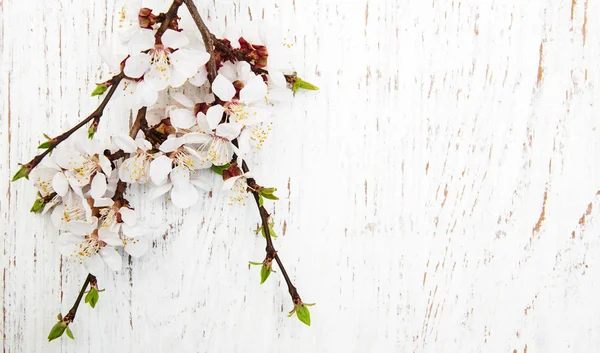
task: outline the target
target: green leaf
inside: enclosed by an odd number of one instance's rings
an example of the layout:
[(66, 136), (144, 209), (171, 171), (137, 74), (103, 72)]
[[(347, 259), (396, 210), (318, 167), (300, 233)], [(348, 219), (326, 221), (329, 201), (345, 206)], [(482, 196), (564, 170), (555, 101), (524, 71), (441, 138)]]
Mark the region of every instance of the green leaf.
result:
[(66, 327), (66, 333), (68, 337), (74, 340), (74, 337), (72, 332), (69, 327)]
[(49, 342), (57, 338), (61, 337), (67, 327), (66, 323), (62, 321), (60, 321), (54, 325), (50, 332), (48, 336), (48, 340)]
[(37, 198), (39, 199), (36, 199), (33, 205), (30, 210), (30, 212), (34, 213), (38, 213), (42, 211), (45, 205), (45, 203), (43, 199)]
[(106, 85), (102, 84), (98, 84), (91, 94), (91, 96), (96, 96), (101, 95), (106, 91), (108, 87)]
[(216, 173), (220, 175), (224, 174), (223, 173), (223, 170), (227, 169), (231, 166), (230, 165), (228, 162), (227, 164), (220, 166), (213, 165), (211, 166), (211, 170), (212, 170)]
[(276, 196), (272, 194), (262, 194), (263, 197), (270, 200), (278, 200), (280, 199)]
[(267, 266), (263, 264), (262, 268), (261, 269), (261, 280), (260, 284), (263, 284), (268, 278), (271, 272), (271, 269)]
[(96, 308), (95, 307), (99, 299), (99, 294), (96, 288), (95, 287), (91, 287), (90, 291), (87, 294), (85, 298), (85, 303), (89, 303), (92, 308)]
[(276, 191), (277, 191), (277, 188), (264, 188), (260, 189), (260, 195), (267, 199), (272, 200), (278, 200), (280, 199), (276, 196), (272, 194)]
[(315, 91), (320, 89), (316, 86), (308, 82), (303, 80), (300, 78), (296, 78), (296, 79), (292, 88), (293, 92), (300, 90), (298, 89), (313, 90)]
[(262, 195), (259, 195), (259, 205), (261, 208), (264, 204), (264, 199)]
[(88, 132), (88, 137), (89, 139), (93, 139), (93, 138), (95, 134), (97, 129), (96, 128), (94, 124), (91, 124), (93, 125), (89, 127)]
[(30, 172), (30, 171), (29, 167), (27, 165), (23, 165), (19, 170), (13, 177), (12, 180), (13, 182), (19, 179), (25, 177), (27, 180)]
[[(272, 227), (269, 224), (269, 232), (272, 238), (276, 238), (278, 237)], [(265, 238), (266, 238), (266, 234), (264, 230), (265, 229), (261, 227), (262, 236)]]
[(263, 263), (261, 262), (257, 262), (249, 261), (249, 264), (252, 265), (263, 265)]
[(49, 140), (47, 141), (46, 141), (42, 143), (38, 146), (38, 149), (47, 149), (51, 147), (52, 145), (51, 141)]
[(297, 316), (299, 320), (308, 326), (310, 326), (311, 323), (310, 318), (310, 313), (308, 309), (304, 304), (301, 304), (297, 307), (296, 312)]

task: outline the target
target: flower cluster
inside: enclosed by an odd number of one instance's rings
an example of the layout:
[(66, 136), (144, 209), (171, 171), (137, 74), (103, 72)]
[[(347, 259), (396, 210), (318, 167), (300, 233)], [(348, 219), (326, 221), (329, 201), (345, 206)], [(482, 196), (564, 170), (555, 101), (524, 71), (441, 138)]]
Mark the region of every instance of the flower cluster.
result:
[[(252, 193), (259, 208), (263, 224), (270, 224), (270, 216), (263, 206), (264, 199), (277, 200), (275, 189), (259, 186), (248, 169), (246, 160), (262, 147), (272, 130), (274, 103), (287, 100), (299, 89), (317, 90), (315, 86), (299, 78), (290, 66), (289, 50), (292, 45), (270, 35), (259, 35), (251, 41), (247, 35), (220, 39), (198, 24), (204, 40), (200, 41), (180, 26), (177, 10), (183, 1), (174, 1), (167, 13), (157, 14), (147, 7), (134, 12), (123, 9), (119, 12), (119, 32), (99, 53), (111, 72), (112, 78), (97, 85), (91, 96), (106, 96), (98, 109), (74, 128), (41, 144), (39, 148), (45, 150), (17, 172), (13, 180), (29, 176), (39, 193), (31, 211), (50, 215), (53, 224), (61, 232), (58, 243), (63, 254), (86, 267), (90, 273), (84, 287), (89, 283), (95, 291), (85, 301), (96, 304), (98, 293), (94, 276), (105, 266), (118, 271), (122, 264), (120, 249), (136, 258), (145, 253), (156, 230), (139, 220), (136, 212), (124, 194), (129, 185), (139, 184), (148, 189), (152, 200), (168, 194), (168, 199), (178, 208), (189, 208), (198, 202), (201, 192), (210, 191), (215, 173), (222, 179), (221, 189), (230, 191), (230, 201), (244, 204), (248, 193)], [(139, 111), (129, 134), (114, 135), (103, 145), (94, 138), (105, 106), (113, 96), (122, 98)], [(261, 284), (269, 275), (276, 252), (270, 241), (275, 235), (270, 225), (263, 233), (269, 245), (261, 274)], [(48, 339), (54, 339), (66, 332), (76, 313), (70, 311), (55, 327)], [(89, 140), (68, 139), (72, 134), (87, 123), (91, 123), (88, 132)], [(304, 305), (293, 285), (290, 290), (295, 306)], [(199, 16), (190, 0), (183, 0), (194, 16)], [(196, 94), (182, 94), (182, 87), (191, 86)], [(300, 319), (310, 325), (310, 317)]]

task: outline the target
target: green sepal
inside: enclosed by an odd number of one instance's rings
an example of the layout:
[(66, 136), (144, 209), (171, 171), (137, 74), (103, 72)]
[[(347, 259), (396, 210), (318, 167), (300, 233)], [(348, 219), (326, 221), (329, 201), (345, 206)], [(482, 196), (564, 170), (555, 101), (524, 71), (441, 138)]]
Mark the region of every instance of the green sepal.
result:
[(22, 165), (18, 172), (13, 176), (12, 181), (13, 182), (24, 177), (27, 179), (28, 179), (30, 171), (29, 167), (26, 165)]
[(249, 264), (252, 265), (257, 265), (262, 266), (263, 264), (263, 262), (257, 262), (249, 261)]
[(259, 195), (259, 205), (261, 208), (264, 204), (264, 199), (262, 195)]
[(44, 200), (40, 198), (37, 198), (34, 203), (30, 210), (30, 212), (34, 213), (38, 213), (42, 211), (45, 205), (46, 204)]
[(306, 81), (305, 81), (298, 77), (299, 78), (296, 78), (294, 83), (292, 87), (293, 92), (297, 92), (300, 89), (311, 90), (315, 91), (320, 89), (318, 87)]
[(70, 338), (74, 340), (74, 337), (72, 332), (69, 327), (66, 327), (66, 335)]
[(227, 164), (220, 166), (213, 165), (211, 166), (211, 170), (212, 170), (216, 173), (220, 175), (222, 175), (224, 170), (228, 169), (230, 166), (230, 164), (228, 162)]
[(273, 194), (276, 190), (277, 192), (277, 188), (263, 188), (261, 189), (260, 190), (260, 195), (265, 198), (271, 200), (279, 200), (279, 198)]
[(89, 127), (88, 132), (88, 138), (92, 140), (97, 130), (95, 125), (93, 124)]
[(91, 96), (98, 96), (104, 94), (104, 93), (108, 88), (106, 85), (102, 84), (98, 84), (91, 94)]
[(308, 326), (310, 326), (311, 322), (310, 317), (310, 313), (306, 305), (302, 304), (300, 304), (296, 309), (296, 313), (299, 320)]
[(51, 141), (49, 140), (47, 141), (46, 141), (40, 144), (37, 148), (40, 149), (47, 149), (51, 147), (52, 145)]
[[(269, 225), (269, 233), (273, 239), (278, 237), (273, 229), (271, 225)], [(261, 227), (262, 236), (265, 238), (266, 238), (266, 234), (263, 227)]]
[(95, 307), (99, 299), (99, 294), (96, 288), (95, 287), (91, 287), (85, 298), (85, 303), (89, 303), (92, 308), (96, 308)]
[(54, 325), (49, 334), (47, 338), (49, 342), (57, 338), (61, 337), (67, 328), (67, 323), (63, 321), (60, 321)]
[(263, 284), (268, 278), (271, 272), (271, 268), (268, 266), (264, 264), (263, 265), (260, 273), (261, 277), (261, 281), (260, 284)]

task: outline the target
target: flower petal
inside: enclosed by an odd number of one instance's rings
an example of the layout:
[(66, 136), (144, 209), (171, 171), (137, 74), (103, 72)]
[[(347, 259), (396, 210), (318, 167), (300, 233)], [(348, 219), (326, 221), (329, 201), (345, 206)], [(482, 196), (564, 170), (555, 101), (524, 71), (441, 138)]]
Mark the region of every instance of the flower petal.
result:
[(188, 187), (189, 185), (190, 174), (188, 168), (184, 166), (177, 166), (171, 171), (170, 175), (170, 179), (173, 184), (174, 187), (183, 188)]
[(65, 169), (69, 169), (78, 168), (82, 167), (86, 159), (84, 155), (74, 149), (68, 148), (62, 148), (55, 151), (55, 161), (61, 168)]
[(140, 81), (137, 85), (135, 92), (135, 99), (140, 105), (145, 106), (150, 106), (157, 102), (158, 96), (158, 91), (153, 89), (146, 81)]
[(186, 81), (188, 77), (188, 76), (184, 75), (181, 71), (179, 71), (174, 68), (171, 71), (171, 76), (169, 80), (169, 85), (172, 87), (176, 88), (182, 86)]
[(164, 155), (156, 158), (151, 162), (149, 174), (150, 174), (150, 178), (155, 185), (162, 185), (167, 180), (167, 176), (171, 173), (172, 169), (172, 160)]
[(164, 46), (175, 49), (185, 46), (189, 44), (189, 40), (185, 34), (181, 32), (174, 30), (169, 29), (164, 32), (161, 38), (161, 40)]
[(107, 183), (105, 175), (101, 173), (96, 173), (96, 174), (92, 180), (90, 194), (94, 199), (98, 199), (102, 197), (106, 191), (107, 189)]
[(112, 165), (110, 161), (107, 157), (102, 154), (101, 154), (99, 155), (98, 156), (99, 164), (103, 173), (106, 175), (111, 175), (112, 171)]
[(61, 196), (61, 197), (66, 195), (66, 194), (69, 190), (69, 185), (68, 181), (66, 177), (62, 172), (57, 172), (52, 179), (52, 188), (56, 191), (57, 195)]
[(208, 143), (211, 139), (212, 138), (208, 135), (200, 133), (188, 133), (183, 136), (186, 144), (204, 144)]
[(111, 198), (107, 197), (103, 197), (95, 199), (94, 200), (94, 207), (107, 207), (111, 206), (114, 202)]
[(264, 100), (267, 94), (267, 86), (261, 76), (254, 76), (250, 78), (240, 92), (240, 100), (248, 103), (255, 102), (260, 100)]
[(136, 224), (137, 219), (135, 211), (127, 207), (121, 207), (119, 211), (119, 212), (124, 223), (128, 225), (129, 226), (135, 226)]
[(171, 54), (170, 59), (171, 59), (171, 63), (175, 69), (183, 74), (187, 78), (194, 76), (197, 73), (200, 66), (206, 64), (210, 57), (208, 53), (195, 50), (185, 49), (181, 49)]
[(207, 111), (206, 116), (208, 124), (211, 130), (214, 130), (219, 124), (222, 118), (225, 111), (224, 107), (220, 105), (216, 104), (218, 105), (211, 106)]
[(207, 78), (207, 72), (206, 68), (203, 64), (198, 70), (196, 74), (189, 78), (189, 83), (195, 86), (199, 87), (206, 83), (208, 79)]
[(182, 129), (188, 129), (193, 126), (196, 122), (196, 117), (193, 112), (187, 109), (181, 108), (183, 109), (172, 109), (170, 113), (171, 123), (174, 127)]
[(104, 270), (104, 263), (100, 255), (96, 253), (96, 254), (91, 255), (84, 263), (84, 265), (87, 271), (92, 274), (97, 276), (103, 272)]
[(185, 138), (171, 137), (166, 140), (159, 146), (159, 150), (166, 153), (167, 152), (172, 152), (176, 150), (185, 143)]
[(212, 130), (207, 120), (207, 116), (203, 113), (202, 112), (198, 112), (196, 116), (197, 118), (197, 124), (200, 130), (201, 131), (206, 134), (212, 134)]
[(150, 193), (150, 200), (153, 200), (163, 195), (169, 191), (172, 187), (172, 183), (168, 182), (161, 185), (159, 185), (153, 188)]
[(139, 78), (143, 76), (149, 69), (151, 64), (150, 62), (151, 58), (149, 54), (143, 53), (137, 53), (130, 56), (125, 62), (124, 73), (127, 77), (134, 78)]
[(269, 85), (272, 85), (271, 84), (276, 87), (283, 88), (287, 88), (287, 83), (283, 73), (277, 70), (271, 69), (269, 72), (268, 76), (269, 80)]
[(106, 243), (111, 246), (123, 246), (123, 242), (120, 238), (118, 233), (116, 232), (111, 231), (109, 228), (105, 227), (101, 227), (98, 231), (98, 239), (105, 242)]
[(222, 100), (225, 101), (230, 101), (235, 95), (236, 91), (232, 83), (226, 78), (223, 75), (219, 74), (215, 79), (212, 85), (212, 89), (214, 94)]
[(154, 47), (155, 41), (154, 35), (154, 31), (150, 29), (142, 29), (137, 33), (132, 36), (128, 44), (128, 50), (132, 55), (151, 48)]
[(69, 221), (71, 222), (66, 222), (66, 226), (65, 224), (66, 229), (74, 234), (79, 235), (88, 235), (92, 233), (95, 228), (95, 226), (89, 223), (82, 221)]
[(106, 246), (100, 249), (98, 253), (110, 269), (114, 271), (119, 271), (122, 265), (122, 261), (121, 257), (117, 251), (113, 247)]
[(124, 248), (126, 252), (134, 258), (138, 258), (145, 254), (149, 247), (149, 240), (142, 238), (137, 239), (127, 239)]
[(171, 191), (170, 195), (172, 201), (174, 205), (182, 209), (187, 208), (193, 205), (197, 202), (199, 198), (199, 194), (195, 187), (190, 184), (186, 187), (174, 187)]
[(150, 69), (144, 76), (144, 80), (152, 90), (159, 92), (167, 88), (169, 84), (171, 77), (171, 67), (169, 66), (159, 69), (156, 63), (153, 65), (151, 65)]
[(126, 153), (132, 153), (136, 152), (137, 148), (136, 142), (128, 135), (122, 134), (118, 134), (120, 135), (113, 136), (112, 139), (113, 143), (120, 149), (121, 149)]
[(194, 102), (189, 98), (183, 94), (179, 92), (175, 92), (170, 94), (173, 99), (178, 103), (188, 108), (193, 108), (194, 106)]
[(232, 140), (238, 137), (240, 133), (243, 126), (242, 124), (236, 123), (225, 123), (227, 124), (222, 124), (218, 125), (215, 132), (217, 136), (224, 138), (231, 141)]

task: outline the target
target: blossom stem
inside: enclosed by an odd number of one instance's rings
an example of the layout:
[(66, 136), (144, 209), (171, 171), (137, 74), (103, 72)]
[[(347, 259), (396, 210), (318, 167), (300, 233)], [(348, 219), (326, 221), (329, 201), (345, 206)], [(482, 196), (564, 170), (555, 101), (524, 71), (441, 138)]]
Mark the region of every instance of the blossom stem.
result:
[(210, 31), (202, 19), (196, 6), (192, 0), (183, 0), (191, 15), (194, 21), (202, 36), (203, 41), (205, 45), (206, 50), (210, 56), (210, 58), (207, 64), (208, 68), (208, 79), (211, 84), (215, 79), (217, 75), (216, 60), (215, 62), (214, 47), (215, 44), (214, 39), (215, 37)]
[(97, 280), (95, 276), (90, 273), (87, 276), (82, 287), (74, 304), (67, 314), (63, 319), (63, 321), (70, 323), (74, 321), (78, 308), (85, 292), (89, 284), (96, 285)]
[(47, 155), (61, 143), (69, 137), (76, 131), (94, 119), (98, 120), (103, 114), (105, 108), (117, 89), (118, 85), (125, 76), (123, 72), (122, 72), (114, 76), (109, 80), (111, 86), (110, 89), (96, 110), (93, 112), (86, 118), (69, 130), (50, 140), (50, 146), (43, 152), (32, 159), (32, 160), (23, 166), (26, 167), (30, 170), (33, 170), (43, 159)]
[[(272, 237), (270, 233), (269, 222), (270, 215), (266, 209), (260, 203), (260, 195), (258, 191), (257, 184), (254, 178), (248, 178), (247, 182), (256, 204), (258, 208), (267, 244), (265, 249), (269, 260), (275, 259), (281, 272), (283, 275), (287, 285), (289, 293), (294, 304), (294, 305), (302, 303), (301, 299), (296, 288), (293, 284), (279, 256), (273, 245)], [(244, 173), (249, 173), (249, 168), (244, 160), (242, 163), (242, 169)]]

